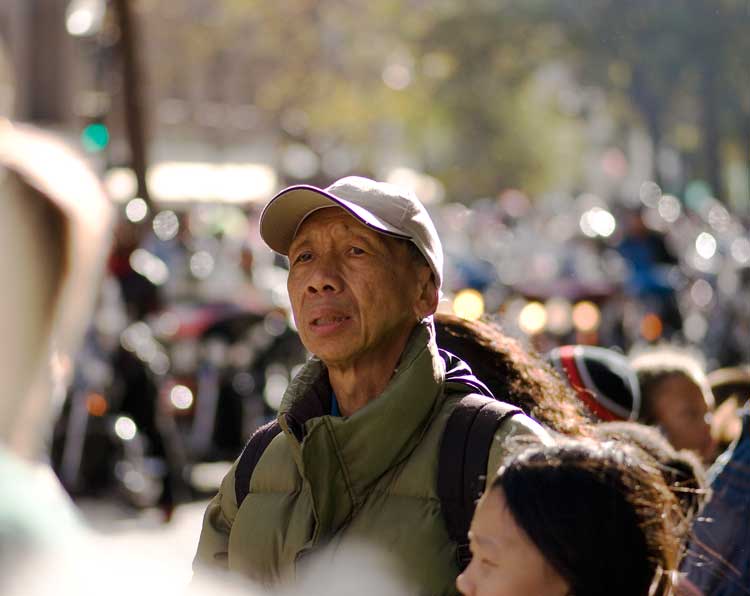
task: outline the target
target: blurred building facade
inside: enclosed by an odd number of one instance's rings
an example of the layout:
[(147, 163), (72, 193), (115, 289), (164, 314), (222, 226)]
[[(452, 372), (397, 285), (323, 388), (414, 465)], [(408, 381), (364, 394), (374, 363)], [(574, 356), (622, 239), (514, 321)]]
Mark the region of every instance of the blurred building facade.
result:
[[(273, 121), (255, 106), (248, 48), (243, 48), (241, 26), (228, 30), (222, 4), (205, 5), (179, 0), (167, 3), (149, 1), (129, 2), (130, 31), (137, 73), (136, 85), (127, 89), (123, 69), (123, 31), (118, 7), (126, 4), (110, 0), (4, 0), (0, 4), (0, 114), (47, 127), (65, 135), (72, 143), (88, 152), (102, 174), (111, 167), (130, 166), (131, 154), (125, 112), (130, 91), (139, 100), (149, 165), (165, 161), (215, 164), (272, 162), (276, 137)], [(103, 124), (107, 132), (104, 141), (91, 147), (83, 137), (91, 123)]]
[(63, 129), (71, 127), (75, 123), (74, 99), (81, 70), (76, 65), (75, 40), (68, 35), (65, 28), (65, 12), (69, 0), (4, 0), (0, 5), (0, 36), (9, 73), (9, 79), (0, 91), (6, 101), (9, 95), (13, 95), (12, 116), (18, 119)]

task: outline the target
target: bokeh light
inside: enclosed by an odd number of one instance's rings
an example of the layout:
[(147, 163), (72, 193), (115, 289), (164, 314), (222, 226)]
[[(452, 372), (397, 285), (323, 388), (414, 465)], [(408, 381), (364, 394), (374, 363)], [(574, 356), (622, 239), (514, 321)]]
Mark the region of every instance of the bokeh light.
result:
[(664, 195), (659, 199), (657, 208), (659, 215), (668, 223), (674, 223), (679, 219), (682, 209), (679, 199), (671, 195)]
[(134, 439), (137, 433), (137, 427), (134, 421), (130, 418), (126, 416), (121, 416), (117, 418), (114, 426), (115, 432), (122, 440), (129, 441)]
[(160, 211), (155, 217), (152, 224), (154, 232), (159, 240), (166, 241), (173, 239), (179, 233), (179, 220), (176, 214), (170, 210)]
[(597, 305), (589, 301), (581, 301), (574, 306), (572, 314), (573, 324), (577, 331), (585, 333), (594, 331), (599, 328), (601, 321), (601, 315), (600, 310)]
[(640, 328), (641, 335), (647, 342), (654, 342), (661, 338), (663, 331), (663, 324), (660, 317), (654, 313), (648, 313), (641, 319)]
[(206, 251), (198, 251), (190, 257), (190, 270), (193, 276), (201, 280), (209, 277), (214, 270), (215, 262), (213, 256)]
[(695, 243), (695, 249), (697, 254), (704, 259), (709, 260), (713, 258), (716, 253), (717, 247), (717, 242), (715, 237), (709, 233), (703, 232), (697, 236)]
[(580, 227), (582, 232), (587, 236), (593, 238), (599, 236), (605, 238), (610, 237), (614, 232), (616, 228), (616, 222), (614, 216), (608, 211), (600, 207), (594, 207), (582, 214), (580, 221)]
[(104, 416), (108, 410), (108, 404), (106, 399), (99, 393), (92, 392), (87, 395), (86, 402), (86, 408), (90, 415), (97, 417)]
[(187, 387), (183, 385), (175, 385), (170, 392), (170, 401), (174, 407), (180, 410), (187, 410), (191, 408), (194, 402), (193, 392)]
[(547, 323), (547, 313), (544, 305), (539, 302), (533, 301), (525, 305), (519, 314), (518, 324), (522, 331), (528, 335), (535, 335), (543, 331)]
[(140, 248), (133, 251), (129, 258), (129, 264), (134, 271), (145, 277), (155, 285), (162, 285), (169, 279), (169, 271), (166, 263), (145, 249)]
[(263, 394), (264, 400), (268, 406), (274, 410), (279, 410), (283, 397), (289, 384), (289, 379), (287, 370), (283, 366), (277, 365), (271, 365), (266, 371), (266, 380)]
[(641, 186), (639, 192), (639, 197), (642, 203), (648, 207), (656, 208), (662, 196), (662, 191), (658, 184), (652, 181), (646, 181)]
[(750, 262), (750, 239), (743, 237), (739, 237), (732, 242), (730, 250), (733, 259), (740, 265), (744, 265)]
[(72, 0), (68, 5), (66, 11), (66, 29), (69, 34), (76, 37), (87, 37), (96, 34), (101, 27), (104, 16), (105, 4), (103, 0)]
[(711, 285), (705, 279), (697, 279), (692, 285), (690, 291), (690, 295), (694, 303), (701, 308), (705, 308), (710, 305), (714, 295), (714, 291)]
[(708, 330), (708, 323), (705, 317), (698, 312), (691, 312), (685, 319), (683, 325), (683, 331), (687, 340), (696, 344), (702, 341), (705, 337)]
[(484, 313), (485, 308), (484, 299), (481, 293), (473, 289), (463, 289), (457, 293), (453, 301), (452, 309), (455, 315), (468, 320), (478, 320)]
[(546, 327), (552, 333), (559, 335), (564, 335), (570, 332), (573, 326), (572, 315), (572, 306), (569, 301), (563, 298), (551, 298), (545, 303), (545, 307), (547, 315), (547, 322)]
[(138, 223), (144, 220), (148, 213), (148, 207), (146, 202), (141, 198), (136, 197), (128, 202), (125, 209), (126, 216), (129, 221), (133, 223)]

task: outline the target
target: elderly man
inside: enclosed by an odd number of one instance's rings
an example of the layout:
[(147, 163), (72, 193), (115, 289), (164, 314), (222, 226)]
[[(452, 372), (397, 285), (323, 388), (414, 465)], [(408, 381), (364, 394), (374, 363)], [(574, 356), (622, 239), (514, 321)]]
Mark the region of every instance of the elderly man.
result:
[[(284, 189), (269, 202), (261, 216), (260, 233), (270, 248), (289, 257), (288, 291), (300, 337), (313, 356), (289, 386), (270, 436), (261, 450), (249, 443), (254, 464), (250, 478), (237, 473), (236, 462), (206, 512), (195, 564), (221, 565), (267, 584), (292, 577), (299, 561), (322, 546), (334, 553), (352, 541), (365, 541), (391, 552), (403, 577), (424, 594), (454, 594), (458, 567), (455, 544), (449, 536), (438, 493), (438, 456), (446, 423), (461, 397), (482, 387), (464, 364), (437, 350), (431, 316), (436, 311), (442, 279), (443, 254), (440, 240), (427, 211), (411, 191), (361, 177), (347, 177), (324, 189), (300, 185)], [(512, 435), (544, 435), (543, 429), (523, 415), (504, 418), (495, 432), (485, 474), (492, 478)]]

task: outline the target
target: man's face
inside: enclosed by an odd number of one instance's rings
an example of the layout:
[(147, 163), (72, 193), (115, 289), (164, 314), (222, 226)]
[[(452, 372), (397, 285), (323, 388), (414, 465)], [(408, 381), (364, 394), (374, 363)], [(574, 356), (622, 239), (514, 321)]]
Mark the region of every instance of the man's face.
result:
[(420, 289), (430, 278), (430, 268), (415, 265), (404, 243), (371, 230), (340, 208), (324, 208), (307, 218), (294, 238), (289, 250), (290, 270), (287, 285), (296, 324), (304, 346), (329, 366), (350, 367), (373, 356), (379, 357), (402, 349), (412, 329), (421, 317), (431, 314)]

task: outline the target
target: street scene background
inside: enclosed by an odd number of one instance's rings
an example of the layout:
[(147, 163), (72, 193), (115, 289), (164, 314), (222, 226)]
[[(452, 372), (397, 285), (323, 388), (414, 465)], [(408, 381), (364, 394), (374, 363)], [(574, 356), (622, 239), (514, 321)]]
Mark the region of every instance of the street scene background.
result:
[(254, 429), (273, 417), (288, 383), (308, 355), (297, 338), (286, 294), (286, 262), (263, 245), (256, 229), (261, 206), (279, 189), (294, 182), (325, 186), (343, 175), (359, 174), (412, 187), (431, 212), (444, 244), (447, 266), (440, 310), (498, 321), (506, 332), (541, 353), (566, 342), (599, 345), (626, 352), (668, 340), (701, 353), (709, 370), (747, 363), (750, 344), (750, 72), (748, 68), (750, 5), (746, 0), (617, 1), (413, 0), (286, 0), (272, 3), (249, 0), (4, 0), (0, 6), (0, 114), (53, 130), (86, 156), (104, 182), (119, 215), (106, 273), (83, 349), (68, 365), (73, 381), (56, 417), (48, 456), (60, 480), (97, 530), (158, 549), (165, 545), (179, 553), (187, 582), (204, 505)]

